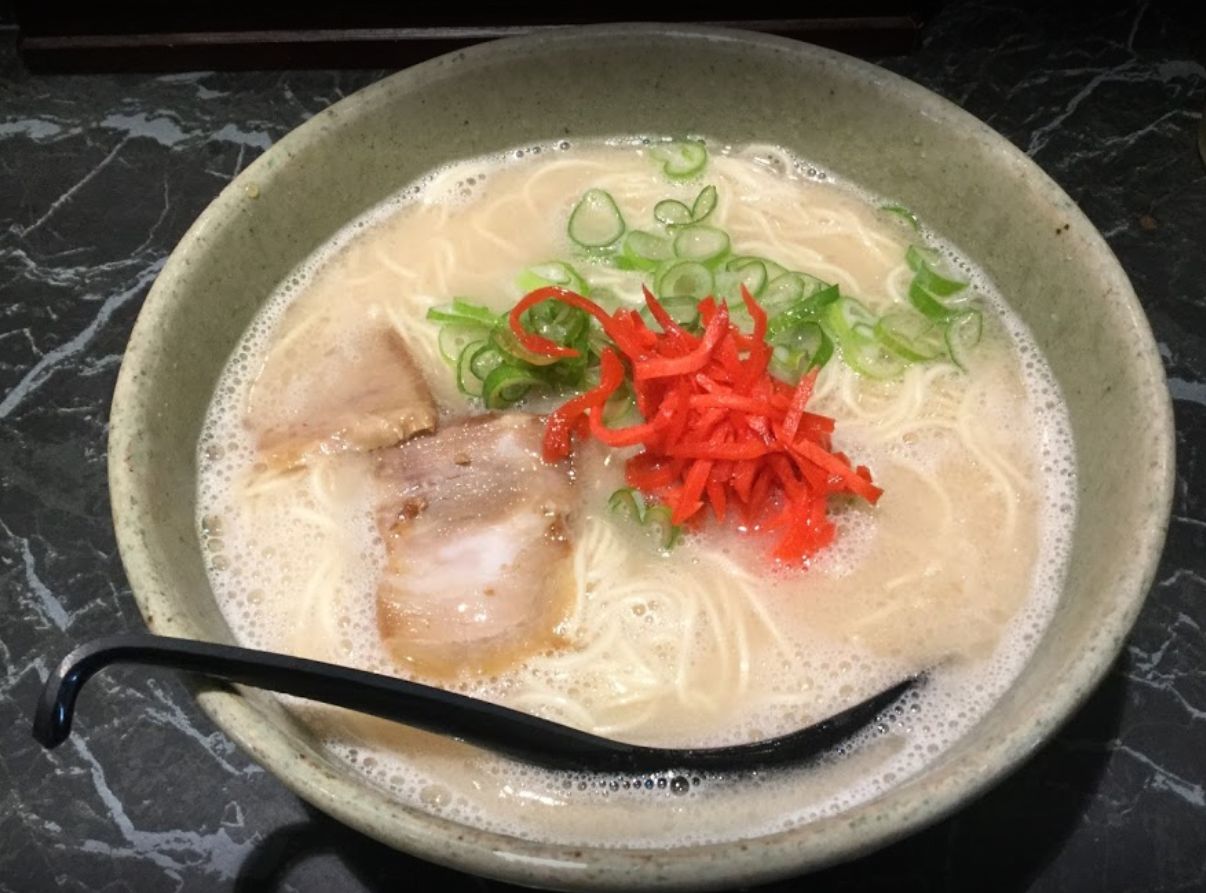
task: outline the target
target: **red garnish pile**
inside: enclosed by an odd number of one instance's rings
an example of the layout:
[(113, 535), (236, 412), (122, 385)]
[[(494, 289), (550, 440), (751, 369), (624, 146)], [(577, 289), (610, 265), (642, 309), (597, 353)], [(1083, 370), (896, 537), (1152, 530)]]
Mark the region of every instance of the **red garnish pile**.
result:
[[(782, 532), (771, 554), (782, 562), (800, 562), (833, 541), (834, 526), (827, 516), (828, 496), (848, 492), (875, 504), (881, 493), (865, 466), (853, 467), (845, 455), (830, 448), (834, 419), (805, 411), (818, 370), (811, 371), (793, 388), (767, 373), (772, 350), (765, 340), (767, 315), (743, 286), (742, 297), (754, 324), (748, 335), (730, 322), (727, 306), (709, 297), (698, 304), (703, 333), (697, 336), (678, 326), (646, 288), (645, 303), (663, 331), (652, 330), (634, 309), (620, 309), (611, 315), (582, 295), (551, 285), (530, 292), (510, 311), (509, 327), (527, 350), (549, 357), (577, 357), (577, 351), (525, 330), (521, 314), (543, 301), (558, 300), (595, 316), (619, 353), (609, 347), (601, 352), (601, 380), (597, 387), (566, 402), (548, 417), (543, 449), (546, 461), (566, 459), (572, 449), (571, 436), (593, 437), (612, 447), (644, 446), (625, 466), (628, 484), (665, 502), (672, 510), (672, 524), (698, 519), (706, 501), (719, 521), (737, 511), (748, 529)], [(646, 422), (617, 430), (603, 425), (603, 406), (625, 379), (630, 374), (636, 405)]]

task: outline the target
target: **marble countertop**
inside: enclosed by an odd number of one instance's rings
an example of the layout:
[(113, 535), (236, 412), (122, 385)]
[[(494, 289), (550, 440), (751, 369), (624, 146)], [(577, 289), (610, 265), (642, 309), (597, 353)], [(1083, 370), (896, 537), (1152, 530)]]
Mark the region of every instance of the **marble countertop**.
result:
[[(383, 71), (34, 77), (25, 74), (8, 47), (0, 53), (0, 626), (0, 891), (372, 890), (396, 887), (487, 890), (504, 889), (394, 852), (313, 811), (238, 750), (198, 709), (180, 681), (166, 673), (110, 671), (90, 686), (75, 736), (56, 752), (44, 752), (29, 736), (30, 712), (47, 671), (74, 642), (142, 626), (114, 547), (104, 467), (108, 405), (126, 340), (146, 292), (180, 235), (225, 184), (277, 138), (336, 100), (383, 76)], [(946, 822), (873, 855), (809, 878), (811, 890), (1206, 890), (1206, 274), (1206, 173), (1194, 142), (1206, 97), (1206, 23), (1168, 19), (1146, 3), (1088, 21), (1018, 13), (985, 4), (951, 4), (930, 26), (916, 54), (876, 61), (943, 94), (996, 128), (1054, 176), (1101, 230), (1129, 274), (1152, 323), (1168, 373), (1178, 428), (1178, 484), (1167, 548), (1149, 600), (1117, 663), (1100, 689), (1054, 739), (1013, 776)]]

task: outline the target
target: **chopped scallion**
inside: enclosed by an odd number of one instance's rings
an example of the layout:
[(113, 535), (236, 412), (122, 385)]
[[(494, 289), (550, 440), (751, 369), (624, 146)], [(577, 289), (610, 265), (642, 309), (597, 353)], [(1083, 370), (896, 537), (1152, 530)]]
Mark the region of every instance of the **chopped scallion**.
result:
[(663, 265), (655, 282), (655, 293), (663, 299), (684, 296), (702, 299), (713, 292), (713, 276), (706, 266), (693, 260), (679, 260)]
[(633, 268), (650, 271), (656, 269), (658, 264), (671, 259), (674, 255), (672, 242), (668, 239), (642, 230), (631, 230), (626, 235), (623, 244), (623, 255), (632, 262)]
[(655, 534), (660, 548), (665, 551), (673, 548), (681, 534), (681, 527), (671, 522), (672, 514), (668, 506), (661, 504), (648, 506), (641, 491), (626, 486), (613, 492), (608, 501), (608, 510), (621, 514)]
[(450, 363), (456, 363), (466, 346), (474, 342), (484, 341), (489, 335), (490, 329), (484, 326), (465, 324), (457, 322), (443, 325), (438, 335), (438, 347), (443, 358)]
[(682, 202), (674, 199), (665, 199), (656, 204), (654, 210), (654, 217), (660, 223), (668, 227), (672, 227), (689, 225), (692, 221), (692, 210)]
[(945, 337), (946, 345), (952, 361), (964, 371), (968, 370), (968, 358), (970, 350), (982, 340), (983, 320), (981, 312), (977, 310), (967, 310), (956, 316), (947, 327)]
[(555, 285), (589, 296), (589, 288), (585, 280), (572, 265), (561, 261), (551, 261), (527, 268), (517, 276), (516, 283), (522, 294), (547, 285)]
[(885, 346), (908, 361), (925, 362), (940, 357), (946, 350), (942, 326), (919, 313), (904, 309), (891, 312), (880, 319), (875, 326), (876, 335)]
[(670, 177), (676, 179), (687, 179), (701, 173), (707, 162), (707, 150), (703, 143), (697, 141), (677, 140), (656, 145), (651, 151), (653, 157), (663, 162), (663, 171)]
[(679, 230), (675, 236), (673, 246), (675, 255), (684, 259), (705, 264), (720, 259), (728, 252), (730, 243), (728, 234), (722, 230), (705, 224), (695, 224)]
[(695, 199), (691, 209), (691, 215), (693, 223), (701, 223), (709, 217), (717, 205), (718, 199), (718, 194), (714, 185), (708, 185), (702, 189)]
[(617, 205), (609, 193), (600, 189), (589, 189), (583, 195), (571, 214), (568, 226), (568, 234), (576, 244), (589, 249), (605, 248), (615, 243), (625, 232), (625, 223)]
[(542, 380), (530, 371), (508, 364), (496, 366), (485, 378), (482, 384), (482, 398), (486, 407), (492, 409), (505, 409), (522, 399), (531, 387), (542, 384)]
[(901, 205), (890, 205), (881, 206), (880, 210), (886, 213), (894, 215), (910, 226), (915, 231), (920, 231), (920, 225), (916, 216), (907, 208)]

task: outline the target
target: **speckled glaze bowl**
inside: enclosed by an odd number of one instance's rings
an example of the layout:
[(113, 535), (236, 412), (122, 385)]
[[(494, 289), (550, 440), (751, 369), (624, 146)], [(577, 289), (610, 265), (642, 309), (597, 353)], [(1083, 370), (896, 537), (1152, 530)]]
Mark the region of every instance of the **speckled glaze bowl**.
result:
[(776, 142), (874, 191), (904, 203), (983, 266), (1032, 329), (1068, 399), (1079, 466), (1079, 508), (1066, 591), (1045, 638), (1014, 686), (984, 720), (936, 764), (886, 795), (831, 818), (785, 832), (725, 844), (649, 850), (567, 847), (477, 830), (402, 806), (331, 759), (270, 696), (227, 688), (200, 689), (198, 700), (219, 726), (298, 795), (346, 823), (397, 848), (471, 872), (530, 885), (580, 889), (655, 886), (697, 889), (773, 879), (865, 853), (947, 815), (1024, 760), (1087, 696), (1118, 652), (1151, 583), (1169, 515), (1173, 476), (1172, 410), (1151, 332), (1126, 277), (1103, 239), (1059, 187), (1006, 140), (947, 101), (898, 76), (846, 56), (790, 41), (735, 31), (680, 27), (602, 26), (487, 44), (410, 68), (334, 105), (286, 137), (241, 174), (198, 219), (169, 260), (142, 309), (122, 366), (112, 410), (109, 461), (114, 518), (124, 565), (148, 626), (157, 633), (219, 641), (232, 639), (207, 583), (194, 522), (197, 437), (216, 379), (242, 332), (273, 289), (308, 254), (352, 218), (439, 163), (536, 141), (647, 132), (703, 132), (727, 142)]

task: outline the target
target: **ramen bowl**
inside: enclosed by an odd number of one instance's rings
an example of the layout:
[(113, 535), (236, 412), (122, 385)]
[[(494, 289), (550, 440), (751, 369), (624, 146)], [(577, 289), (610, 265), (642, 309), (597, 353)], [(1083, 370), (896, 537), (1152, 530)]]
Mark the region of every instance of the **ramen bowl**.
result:
[(1173, 472), (1171, 407), (1153, 337), (1128, 280), (1101, 236), (1056, 184), (1000, 135), (935, 94), (873, 65), (798, 42), (737, 31), (674, 26), (604, 26), (552, 31), (457, 52), (405, 70), (334, 105), (281, 140), (231, 183), (189, 230), (161, 273), (134, 328), (118, 382), (111, 415), (110, 480), (117, 539), (134, 594), (151, 631), (228, 643), (233, 637), (210, 591), (196, 528), (197, 443), (208, 404), (224, 364), (259, 308), (296, 266), (348, 222), (436, 166), (521, 145), (638, 133), (704, 133), (725, 143), (776, 143), (852, 182), (906, 205), (982, 267), (1031, 330), (1067, 399), (1078, 467), (1078, 506), (1066, 584), (1052, 621), (1028, 664), (991, 712), (929, 768), (868, 802), (798, 827), (730, 842), (655, 848), (567, 845), (487, 831), (408, 807), (326, 753), (306, 728), (268, 694), (229, 688), (200, 688), (198, 702), (220, 727), (295, 793), (339, 820), (393, 847), (461, 870), (529, 885), (576, 889), (658, 886), (696, 889), (770, 880), (857, 856), (938, 820), (1017, 766), (1078, 707), (1115, 659), (1152, 581), (1169, 517)]

